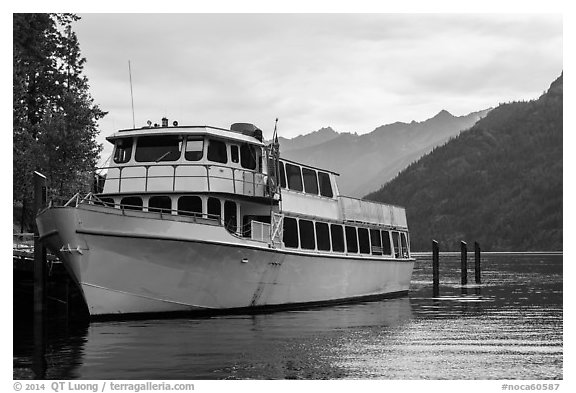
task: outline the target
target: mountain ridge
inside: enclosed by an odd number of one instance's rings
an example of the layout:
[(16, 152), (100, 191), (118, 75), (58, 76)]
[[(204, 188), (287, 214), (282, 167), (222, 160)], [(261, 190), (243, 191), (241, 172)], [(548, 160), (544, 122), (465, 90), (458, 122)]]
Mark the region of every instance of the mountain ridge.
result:
[(562, 249), (562, 158), (563, 74), (551, 84), (549, 89), (536, 100), (501, 104), (468, 130), (451, 139), (410, 165), (376, 192), (366, 195), (366, 199), (406, 206), (414, 250), (429, 250), (432, 238), (438, 240), (444, 249), (457, 250), (460, 241), (479, 241), (483, 249), (494, 251), (537, 251)]
[[(427, 120), (409, 123), (397, 122), (380, 126), (366, 134), (337, 133), (331, 127), (327, 139), (322, 141), (318, 132), (296, 137), (299, 143), (286, 146), (286, 140), (280, 140), (281, 157), (313, 166), (332, 170), (341, 174), (339, 185), (341, 193), (357, 197), (361, 197), (370, 191), (376, 190), (389, 179), (393, 177), (408, 164), (461, 131), (470, 127), (491, 109), (487, 109), (462, 116), (454, 116), (444, 110)], [(306, 135), (311, 135), (309, 140)]]

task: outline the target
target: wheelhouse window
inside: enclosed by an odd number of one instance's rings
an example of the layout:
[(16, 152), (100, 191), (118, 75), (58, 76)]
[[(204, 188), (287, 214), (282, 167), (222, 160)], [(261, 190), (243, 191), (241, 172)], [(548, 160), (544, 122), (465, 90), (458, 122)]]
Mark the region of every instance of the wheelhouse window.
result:
[(304, 189), (306, 193), (318, 195), (318, 187), (316, 171), (306, 168), (302, 168), (302, 172), (304, 184)]
[(192, 137), (188, 136), (186, 141), (185, 156), (186, 161), (198, 161), (202, 159), (203, 155), (204, 146), (204, 142), (203, 138), (197, 137)]
[(320, 172), (318, 172), (318, 177), (320, 189), (320, 195), (331, 198), (333, 197), (333, 193), (330, 180), (330, 177), (328, 173)]
[(343, 230), (341, 225), (331, 224), (330, 226), (331, 230), (332, 250), (336, 252), (344, 252), (345, 248), (344, 243), (344, 239)]
[(302, 249), (308, 249), (312, 250), (315, 249), (315, 243), (314, 226), (312, 221), (299, 219), (300, 240)]
[(232, 145), (230, 146), (231, 156), (231, 161), (234, 163), (238, 163), (239, 161), (239, 147), (236, 145)]
[(316, 232), (317, 246), (318, 250), (325, 251), (331, 251), (330, 234), (328, 224), (320, 222), (316, 222), (315, 225)]
[(147, 136), (139, 137), (136, 144), (135, 160), (138, 162), (148, 162), (175, 161), (179, 159), (182, 145), (182, 137), (177, 135), (163, 135), (159, 136)]
[(253, 145), (247, 144), (242, 144), (240, 148), (240, 156), (241, 166), (246, 169), (255, 170), (256, 168), (257, 159), (256, 155), (256, 151)]
[(357, 233), (355, 227), (347, 226), (345, 228), (345, 232), (347, 248), (348, 253), (357, 253), (358, 251)]
[(237, 229), (237, 206), (235, 202), (229, 201), (225, 201), (224, 206), (224, 216), (225, 226), (228, 231), (235, 233)]
[(282, 188), (286, 188), (287, 184), (286, 183), (286, 177), (284, 164), (283, 162), (279, 162), (280, 174), (280, 184)]
[(294, 165), (287, 163), (286, 166), (286, 171), (288, 183), (288, 189), (298, 191), (303, 191), (302, 178), (300, 168), (299, 166)]
[(370, 229), (371, 249), (373, 255), (382, 255), (382, 251), (381, 236), (380, 231), (375, 229)]
[(389, 231), (383, 231), (381, 232), (382, 236), (383, 254), (386, 255), (391, 255), (392, 253), (390, 242), (390, 236)]
[(178, 214), (185, 216), (202, 216), (203, 208), (202, 199), (198, 196), (181, 196), (178, 200)]
[(170, 212), (171, 210), (171, 198), (167, 196), (153, 196), (149, 198), (148, 207), (149, 212), (150, 211), (163, 212)]
[(221, 203), (219, 199), (210, 197), (208, 199), (208, 212), (209, 218), (218, 219), (220, 218), (221, 214)]
[(395, 258), (400, 258), (400, 244), (399, 233), (397, 232), (392, 232), (392, 237), (393, 241), (394, 251)]
[(121, 208), (128, 210), (142, 210), (143, 202), (142, 203), (142, 198), (138, 197), (123, 197), (120, 202)]
[(409, 258), (409, 253), (408, 248), (406, 235), (405, 233), (401, 233), (400, 237), (401, 241), (401, 254), (403, 258)]
[(217, 140), (210, 139), (208, 142), (208, 148), (207, 157), (209, 161), (221, 163), (227, 163), (227, 151), (225, 142)]
[(130, 161), (132, 153), (133, 142), (133, 138), (122, 138), (120, 139), (116, 139), (115, 143), (114, 162), (117, 163), (125, 163)]
[(361, 255), (362, 254), (370, 254), (370, 242), (368, 229), (364, 228), (358, 228), (359, 247)]
[(293, 248), (298, 248), (299, 243), (298, 240), (298, 231), (297, 220), (293, 218), (285, 217), (283, 221), (283, 240), (286, 247)]

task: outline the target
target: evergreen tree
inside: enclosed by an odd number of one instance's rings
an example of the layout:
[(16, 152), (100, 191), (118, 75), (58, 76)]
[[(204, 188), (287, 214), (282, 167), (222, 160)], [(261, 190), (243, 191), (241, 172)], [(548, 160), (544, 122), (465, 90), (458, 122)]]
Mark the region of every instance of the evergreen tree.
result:
[(36, 170), (47, 175), (50, 198), (63, 199), (78, 191), (89, 191), (93, 172), (102, 148), (95, 140), (98, 133), (97, 121), (106, 114), (93, 101), (89, 92), (88, 80), (83, 74), (83, 67), (86, 59), (82, 57), (77, 37), (71, 25), (80, 18), (72, 14), (13, 14), (13, 200), (15, 205), (21, 205), (26, 221), (30, 222), (35, 214), (25, 207), (31, 205), (32, 197), (31, 172)]
[(458, 250), (460, 241), (479, 242), (485, 251), (521, 251), (562, 250), (563, 172), (562, 162), (563, 150), (563, 76), (561, 75), (539, 99), (527, 102), (514, 102), (498, 106), (471, 128), (433, 151), (408, 167), (381, 189), (368, 195), (367, 199), (406, 206), (411, 235), (412, 250), (429, 251), (432, 238), (439, 241), (443, 250)]

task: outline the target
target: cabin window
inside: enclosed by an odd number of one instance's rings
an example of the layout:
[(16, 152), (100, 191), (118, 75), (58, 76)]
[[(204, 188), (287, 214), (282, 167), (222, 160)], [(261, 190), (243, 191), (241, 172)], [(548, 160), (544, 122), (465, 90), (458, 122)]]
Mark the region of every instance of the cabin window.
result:
[(391, 255), (392, 253), (390, 242), (390, 235), (388, 231), (382, 231), (381, 233), (382, 237), (383, 253), (385, 255)]
[(344, 243), (344, 238), (342, 226), (340, 225), (330, 224), (331, 230), (332, 250), (336, 252), (344, 252), (345, 248)]
[(331, 185), (330, 178), (329, 174), (322, 172), (318, 172), (318, 177), (320, 189), (320, 195), (331, 198), (333, 197), (333, 193)]
[(302, 249), (308, 249), (312, 250), (315, 249), (315, 243), (314, 226), (312, 221), (299, 219), (300, 240)]
[(142, 198), (138, 197), (123, 197), (120, 202), (121, 208), (128, 210), (142, 210), (143, 202), (142, 203)]
[(325, 251), (330, 251), (331, 249), (330, 236), (328, 224), (320, 222), (316, 222), (315, 224), (317, 243), (318, 250)]
[(358, 228), (359, 247), (361, 255), (362, 254), (370, 254), (370, 242), (368, 229), (364, 228)]
[(231, 154), (231, 161), (234, 163), (238, 163), (239, 161), (239, 149), (237, 145), (232, 145), (230, 146)]
[(237, 229), (237, 207), (235, 202), (229, 201), (225, 201), (224, 206), (224, 216), (225, 226), (228, 231), (235, 233)]
[(219, 221), (221, 214), (221, 203), (219, 199), (210, 197), (208, 199), (208, 212), (209, 218), (218, 219)]
[(397, 232), (392, 232), (392, 236), (394, 249), (394, 254), (396, 258), (400, 258), (400, 246), (399, 233)]
[(284, 163), (282, 162), (279, 163), (280, 171), (280, 184), (282, 188), (286, 188), (286, 177)]
[(382, 255), (382, 251), (381, 236), (380, 231), (375, 229), (370, 229), (371, 249), (373, 255)]
[(125, 163), (130, 161), (132, 152), (133, 144), (133, 138), (122, 138), (115, 141), (115, 145), (114, 162), (117, 163)]
[(208, 142), (208, 148), (207, 157), (209, 161), (221, 163), (227, 163), (227, 151), (225, 142), (217, 140), (210, 139)]
[(204, 142), (203, 138), (187, 137), (185, 153), (185, 159), (188, 161), (198, 161), (202, 159), (203, 155), (204, 146)]
[(318, 195), (318, 185), (317, 180), (316, 171), (307, 168), (303, 168), (302, 171), (303, 178), (304, 184), (304, 189), (306, 193)]
[(171, 198), (167, 196), (153, 196), (149, 198), (148, 207), (149, 212), (150, 211), (163, 212), (170, 212), (171, 210)]
[(286, 171), (288, 183), (288, 189), (298, 191), (303, 191), (302, 179), (301, 174), (300, 167), (286, 163)]
[(202, 199), (198, 196), (181, 196), (178, 200), (178, 214), (185, 216), (202, 216), (203, 208)]
[(357, 233), (355, 227), (347, 226), (346, 225), (345, 230), (347, 249), (348, 253), (357, 253), (358, 251)]
[(256, 152), (254, 146), (247, 144), (242, 144), (240, 148), (240, 156), (241, 166), (246, 169), (255, 170), (256, 168)]
[(403, 258), (408, 258), (409, 256), (407, 241), (406, 235), (405, 233), (401, 233), (400, 240), (401, 238), (401, 247), (402, 251), (401, 253)]
[(298, 248), (298, 230), (297, 223), (296, 219), (292, 218), (285, 217), (283, 221), (283, 240), (286, 247), (294, 248)]
[(138, 138), (135, 155), (135, 160), (138, 162), (154, 162), (175, 161), (179, 159), (182, 145), (182, 137), (177, 135), (164, 135), (160, 136), (146, 136)]

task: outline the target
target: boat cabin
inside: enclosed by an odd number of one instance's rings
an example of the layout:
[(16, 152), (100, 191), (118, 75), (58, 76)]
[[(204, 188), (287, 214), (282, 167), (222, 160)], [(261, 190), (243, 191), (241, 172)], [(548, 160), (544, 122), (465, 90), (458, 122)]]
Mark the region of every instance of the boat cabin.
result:
[[(366, 256), (409, 257), (409, 242), (404, 209), (340, 196), (336, 181), (337, 173), (274, 157), (271, 147), (263, 143), (261, 131), (249, 123), (234, 123), (229, 130), (206, 126), (169, 126), (164, 118), (162, 126), (150, 126), (137, 129), (122, 130), (107, 138), (114, 146), (113, 156), (108, 168), (103, 189), (98, 198), (107, 205), (126, 210), (134, 210), (185, 219), (213, 221), (217, 225), (222, 225), (235, 236), (263, 242), (278, 241), (288, 250)], [(271, 239), (276, 215), (282, 227), (277, 239)]]

